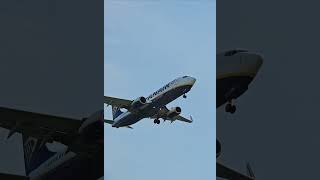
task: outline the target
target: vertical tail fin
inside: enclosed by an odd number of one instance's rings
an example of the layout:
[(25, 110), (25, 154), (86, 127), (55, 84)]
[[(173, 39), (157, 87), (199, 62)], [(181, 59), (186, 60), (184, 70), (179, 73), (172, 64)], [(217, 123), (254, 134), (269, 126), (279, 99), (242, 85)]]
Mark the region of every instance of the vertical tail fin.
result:
[(23, 135), (22, 137), (23, 139), (24, 160), (25, 165), (25, 169), (26, 175), (29, 175), (30, 173), (31, 172), (37, 168), (44, 162), (56, 154), (56, 152), (51, 152), (47, 147), (45, 142), (39, 139), (34, 138)]
[(247, 170), (247, 174), (250, 178), (255, 179), (255, 176), (253, 171), (249, 163), (247, 163), (246, 166)]
[(120, 107), (112, 106), (112, 108), (113, 120), (117, 118), (117, 117), (123, 113), (120, 109)]

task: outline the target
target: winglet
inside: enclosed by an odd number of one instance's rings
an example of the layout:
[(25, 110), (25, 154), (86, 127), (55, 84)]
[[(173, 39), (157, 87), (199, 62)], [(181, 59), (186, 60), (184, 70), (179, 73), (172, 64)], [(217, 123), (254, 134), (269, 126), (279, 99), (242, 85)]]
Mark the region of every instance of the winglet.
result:
[(192, 124), (193, 121), (193, 118), (190, 114), (190, 118)]
[(8, 139), (17, 132), (16, 131), (15, 129), (11, 129), (8, 134), (7, 136), (7, 140)]
[(18, 124), (16, 121), (15, 124), (10, 130), (7, 136), (7, 140), (8, 139), (16, 133), (18, 128)]
[(247, 170), (247, 174), (250, 178), (255, 179), (255, 176), (251, 167), (249, 163), (247, 163), (246, 166)]

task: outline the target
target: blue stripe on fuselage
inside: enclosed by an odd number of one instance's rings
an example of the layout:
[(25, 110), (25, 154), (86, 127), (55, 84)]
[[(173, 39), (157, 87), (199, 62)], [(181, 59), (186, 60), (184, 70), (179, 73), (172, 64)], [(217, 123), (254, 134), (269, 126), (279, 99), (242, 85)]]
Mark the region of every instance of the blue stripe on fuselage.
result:
[(137, 122), (143, 118), (141, 117), (140, 117), (136, 114), (130, 112), (126, 112), (122, 114), (116, 119), (115, 120), (115, 121), (112, 126), (115, 127), (121, 127), (131, 125)]

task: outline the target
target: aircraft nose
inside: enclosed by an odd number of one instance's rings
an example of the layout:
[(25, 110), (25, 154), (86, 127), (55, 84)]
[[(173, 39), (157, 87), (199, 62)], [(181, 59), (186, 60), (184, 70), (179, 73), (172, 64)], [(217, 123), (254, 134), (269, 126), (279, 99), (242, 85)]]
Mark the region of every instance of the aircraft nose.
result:
[(253, 53), (247, 55), (246, 54), (244, 58), (241, 58), (242, 63), (244, 63), (247, 68), (247, 70), (255, 74), (258, 72), (263, 63), (263, 59), (262, 55), (258, 54), (251, 54)]
[(263, 59), (262, 55), (256, 54), (256, 65), (257, 69), (261, 69), (259, 68), (261, 67), (263, 63)]
[(192, 85), (194, 85), (196, 81), (196, 79), (192, 77), (190, 77), (190, 81)]
[(254, 56), (254, 60), (253, 65), (252, 65), (256, 72), (258, 72), (258, 71), (262, 65), (263, 63), (263, 59), (262, 55), (256, 54)]

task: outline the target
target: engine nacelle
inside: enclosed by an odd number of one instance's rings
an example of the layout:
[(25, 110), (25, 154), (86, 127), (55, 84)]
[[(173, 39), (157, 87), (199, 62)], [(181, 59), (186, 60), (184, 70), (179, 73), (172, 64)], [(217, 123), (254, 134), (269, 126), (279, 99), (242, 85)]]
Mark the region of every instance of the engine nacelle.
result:
[(131, 107), (134, 109), (138, 109), (142, 107), (142, 106), (146, 104), (146, 98), (142, 96), (136, 99), (132, 102)]
[(181, 112), (182, 111), (180, 107), (176, 107), (172, 108), (167, 114), (167, 117), (170, 118), (172, 118), (179, 115)]

